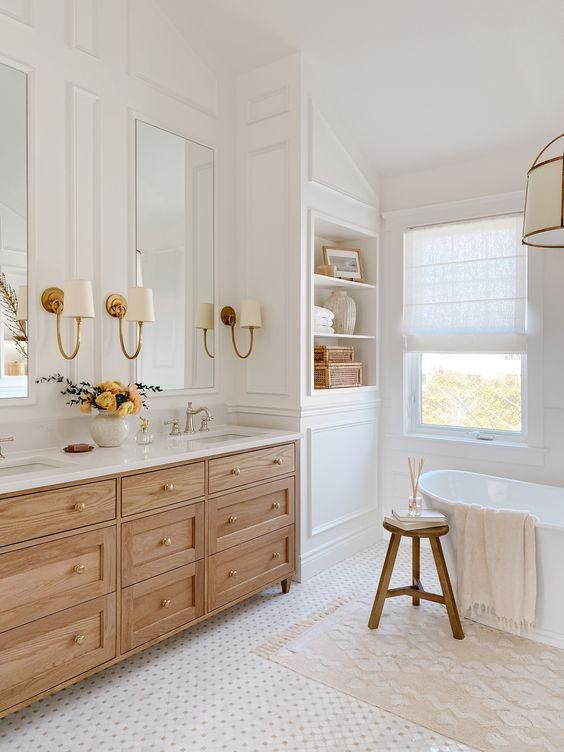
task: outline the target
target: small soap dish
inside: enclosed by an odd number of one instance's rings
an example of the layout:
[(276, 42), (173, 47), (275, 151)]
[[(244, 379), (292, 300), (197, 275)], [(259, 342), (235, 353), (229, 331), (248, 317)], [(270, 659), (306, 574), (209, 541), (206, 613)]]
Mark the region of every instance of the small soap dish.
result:
[(67, 453), (81, 453), (88, 452), (92, 451), (95, 447), (91, 445), (83, 443), (79, 443), (75, 444), (69, 444), (62, 449)]

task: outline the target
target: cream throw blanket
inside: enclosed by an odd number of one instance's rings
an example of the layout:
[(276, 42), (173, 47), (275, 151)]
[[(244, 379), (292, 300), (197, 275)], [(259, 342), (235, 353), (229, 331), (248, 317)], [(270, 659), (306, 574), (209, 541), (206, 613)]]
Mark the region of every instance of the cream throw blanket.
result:
[(461, 613), (466, 616), (486, 616), (499, 628), (517, 634), (522, 634), (534, 626), (536, 598), (535, 518), (526, 511), (503, 510), (465, 504), (455, 503), (455, 512), (458, 603)]

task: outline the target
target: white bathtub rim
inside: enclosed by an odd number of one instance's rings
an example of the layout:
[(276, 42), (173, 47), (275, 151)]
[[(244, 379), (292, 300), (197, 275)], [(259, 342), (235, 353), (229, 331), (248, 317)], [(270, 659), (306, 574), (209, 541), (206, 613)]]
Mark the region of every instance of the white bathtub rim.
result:
[[(471, 504), (457, 500), (449, 499), (429, 490), (425, 489), (424, 484), (425, 479), (445, 473), (452, 473), (484, 478), (499, 481), (505, 481), (511, 484), (517, 484), (523, 486), (537, 487), (537, 486), (562, 490), (564, 493), (564, 489), (560, 486), (523, 481), (505, 477), (463, 470), (446, 469), (429, 471), (421, 475), (419, 489), (421, 493), (431, 498), (449, 505), (453, 505), (458, 503), (485, 508), (500, 509), (500, 507), (492, 507), (482, 504)], [(564, 530), (564, 521), (562, 525), (543, 522), (530, 510), (531, 515), (535, 520), (535, 526), (545, 529)], [(508, 506), (501, 509), (512, 511), (524, 511), (522, 510), (514, 510)]]

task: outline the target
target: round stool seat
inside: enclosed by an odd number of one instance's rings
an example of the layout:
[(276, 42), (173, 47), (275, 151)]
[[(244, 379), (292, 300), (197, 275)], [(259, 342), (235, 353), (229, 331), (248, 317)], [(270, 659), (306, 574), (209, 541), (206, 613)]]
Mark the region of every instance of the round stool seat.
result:
[(445, 524), (435, 527), (407, 530), (400, 527), (397, 527), (384, 520), (383, 526), (386, 530), (392, 533), (413, 538), (427, 538), (443, 536), (449, 532), (449, 528), (447, 524)]
[[(409, 596), (414, 606), (419, 606), (422, 599), (445, 605), (454, 639), (465, 639), (441, 544), (440, 537), (448, 533), (449, 529), (447, 524), (432, 527), (407, 530), (384, 521), (383, 526), (391, 535), (374, 602), (368, 624), (370, 630), (378, 628), (386, 599), (398, 596)], [(391, 588), (389, 587), (399, 546), (403, 536), (412, 538), (412, 583), (408, 586)], [(427, 538), (429, 541), (442, 591), (442, 595), (426, 591), (423, 587), (420, 576), (420, 547), (422, 538)]]

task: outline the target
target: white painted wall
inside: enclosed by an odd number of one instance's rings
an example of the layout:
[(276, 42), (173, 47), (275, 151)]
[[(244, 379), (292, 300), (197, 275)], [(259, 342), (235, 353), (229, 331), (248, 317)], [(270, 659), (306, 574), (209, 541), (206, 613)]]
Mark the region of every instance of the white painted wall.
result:
[(529, 410), (533, 428), (529, 449), (512, 448), (407, 437), (403, 435), (402, 362), (401, 318), (402, 310), (402, 230), (411, 224), (439, 221), (498, 212), (522, 210), (527, 169), (542, 144), (534, 144), (519, 150), (499, 153), (470, 161), (441, 166), (429, 171), (381, 179), (381, 197), (384, 213), (382, 300), (383, 304), (382, 377), (382, 395), (383, 401), (380, 451), (382, 511), (386, 512), (394, 505), (404, 501), (409, 490), (406, 459), (409, 454), (424, 455), (428, 469), (454, 468), (564, 486), (564, 393), (562, 378), (564, 366), (564, 330), (562, 326), (562, 281), (564, 277), (564, 256), (561, 251), (529, 249), (529, 259), (531, 306), (535, 326), (529, 349)]
[(309, 394), (310, 349), (309, 338), (312, 299), (311, 278), (314, 252), (311, 225), (314, 214), (377, 234), (379, 227), (378, 196), (331, 127), (316, 102), (314, 83), (296, 55), (241, 76), (238, 89), (238, 154), (237, 163), (238, 251), (241, 295), (262, 299), (265, 325), (256, 340), (256, 352), (248, 362), (237, 364), (239, 376), (238, 402), (230, 410), (238, 421), (303, 430), (301, 465), (301, 574), (304, 579), (362, 548), (378, 536), (376, 469), (378, 429), (376, 389), (360, 394)]
[[(134, 206), (133, 125), (134, 115), (216, 149), (216, 240), (219, 262), (218, 291), (220, 300), (232, 299), (234, 271), (234, 81), (219, 61), (201, 55), (198, 41), (181, 34), (165, 13), (166, 3), (155, 0), (0, 0), (0, 53), (2, 61), (30, 72), (30, 294), (31, 376), (59, 372), (83, 379), (135, 378), (131, 367), (119, 350), (116, 321), (106, 316), (102, 303), (111, 291), (126, 293), (135, 275), (133, 210)], [(93, 279), (97, 319), (84, 322), (83, 345), (77, 360), (68, 366), (57, 352), (54, 318), (40, 309), (39, 294), (47, 285), (59, 285), (73, 275)], [(46, 441), (51, 419), (74, 415), (53, 388), (33, 388), (30, 404), (20, 407), (0, 406), (2, 430), (16, 433), (16, 449), (24, 448), (27, 442)], [(226, 373), (230, 347), (226, 332), (220, 331), (215, 388), (198, 393), (220, 413), (233, 391), (231, 377)], [(188, 396), (152, 399), (152, 413), (155, 420), (181, 413)]]

